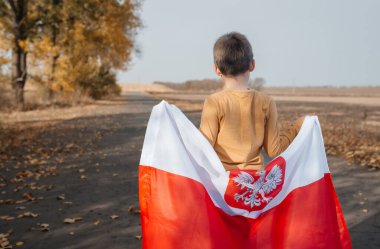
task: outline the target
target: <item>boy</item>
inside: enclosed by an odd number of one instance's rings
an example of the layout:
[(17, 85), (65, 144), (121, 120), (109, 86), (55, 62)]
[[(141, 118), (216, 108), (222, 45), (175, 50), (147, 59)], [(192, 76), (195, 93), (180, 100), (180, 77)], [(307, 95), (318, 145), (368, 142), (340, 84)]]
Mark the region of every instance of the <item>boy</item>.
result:
[(251, 45), (245, 36), (236, 32), (232, 32), (222, 36), (215, 42), (213, 50), (214, 58), (214, 70), (221, 77), (224, 82), (224, 87), (222, 91), (207, 96), (204, 103), (199, 130), (208, 140), (214, 148), (220, 158), (223, 165), (226, 170), (259, 170), (263, 169), (263, 160), (261, 154), (261, 150), (263, 146), (269, 157), (275, 157), (285, 150), (293, 140), (297, 134), (303, 122), (304, 116), (298, 119), (284, 132), (280, 133), (278, 125), (276, 104), (271, 97), (248, 87), (249, 74), (254, 70), (255, 66)]

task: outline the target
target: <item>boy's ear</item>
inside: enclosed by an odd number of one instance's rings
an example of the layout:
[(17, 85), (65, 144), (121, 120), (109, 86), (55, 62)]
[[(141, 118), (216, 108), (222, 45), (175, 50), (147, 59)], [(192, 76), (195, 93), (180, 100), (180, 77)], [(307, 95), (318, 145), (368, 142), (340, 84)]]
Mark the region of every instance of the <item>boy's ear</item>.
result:
[(213, 67), (214, 65), (214, 69), (215, 73), (219, 76), (222, 76), (222, 74), (218, 67), (214, 64)]
[(251, 72), (255, 69), (255, 61), (254, 58), (250, 64), (249, 69), (250, 73)]

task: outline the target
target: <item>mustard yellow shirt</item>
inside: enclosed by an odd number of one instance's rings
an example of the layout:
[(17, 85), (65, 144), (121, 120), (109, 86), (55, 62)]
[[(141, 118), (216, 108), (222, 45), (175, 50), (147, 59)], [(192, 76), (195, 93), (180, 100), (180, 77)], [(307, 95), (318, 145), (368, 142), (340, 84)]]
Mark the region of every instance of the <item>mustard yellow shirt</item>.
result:
[(255, 90), (237, 90), (226, 89), (212, 94), (206, 97), (203, 108), (199, 130), (207, 139), (214, 148), (226, 170), (241, 169), (252, 169), (259, 170), (263, 168), (263, 159), (261, 153), (263, 147), (267, 153), (269, 157), (275, 157), (285, 150), (293, 140), (297, 134), (303, 122), (304, 117), (299, 118), (286, 130), (280, 131), (278, 121), (278, 115), (275, 102), (271, 97)]

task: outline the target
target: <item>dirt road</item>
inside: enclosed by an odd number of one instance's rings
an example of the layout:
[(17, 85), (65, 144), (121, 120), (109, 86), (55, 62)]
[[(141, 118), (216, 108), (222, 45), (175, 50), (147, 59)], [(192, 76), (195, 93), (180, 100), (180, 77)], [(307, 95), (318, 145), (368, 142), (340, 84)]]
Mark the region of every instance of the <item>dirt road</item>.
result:
[[(19, 241), (24, 242), (24, 247), (33, 249), (58, 248), (141, 248), (141, 240), (135, 237), (141, 234), (140, 219), (138, 212), (138, 164), (147, 123), (152, 106), (159, 102), (137, 92), (129, 92), (115, 102), (114, 108), (119, 108), (117, 114), (99, 113), (57, 122), (53, 125), (47, 127), (35, 139), (39, 146), (47, 149), (53, 146), (62, 147), (63, 151), (52, 152), (45, 160), (37, 162), (23, 159), (17, 155), (28, 153), (20, 147), (13, 157), (2, 164), (0, 172), (8, 181), (1, 189), (1, 200), (8, 200), (9, 204), (0, 203), (0, 216), (15, 217), (9, 220), (0, 220), (0, 233), (13, 229), (8, 238), (13, 245)], [(353, 243), (354, 248), (380, 248), (380, 171), (354, 165), (349, 165), (342, 159), (335, 157), (328, 157), (329, 165), (332, 172), (335, 187), (339, 196)], [(29, 170), (34, 174), (36, 169), (46, 171), (50, 167), (56, 167), (57, 175), (43, 174), (37, 180), (34, 176), (24, 177), (24, 181), (13, 183), (9, 180), (22, 170)], [(199, 112), (184, 113), (198, 126), (200, 116)], [(39, 216), (16, 218), (29, 211)], [(65, 219), (81, 217), (71, 224), (64, 223)], [(39, 223), (47, 223), (50, 231), (42, 231), (44, 226)], [(29, 200), (18, 204), (12, 202), (25, 199)], [(107, 110), (112, 109), (112, 103), (107, 103)], [(56, 134), (64, 134), (52, 141)], [(25, 193), (30, 193), (33, 198), (29, 198)], [(41, 189), (31, 186), (42, 186)], [(24, 186), (16, 191), (18, 186)]]

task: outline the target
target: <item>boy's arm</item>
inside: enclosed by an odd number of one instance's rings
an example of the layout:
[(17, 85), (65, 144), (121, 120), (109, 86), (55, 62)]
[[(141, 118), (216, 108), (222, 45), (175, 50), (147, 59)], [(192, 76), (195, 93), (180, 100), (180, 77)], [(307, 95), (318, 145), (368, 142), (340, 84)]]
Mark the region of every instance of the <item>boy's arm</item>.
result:
[(205, 136), (212, 146), (215, 144), (217, 136), (219, 129), (219, 125), (218, 114), (217, 105), (211, 98), (207, 97), (205, 98), (202, 114), (201, 117), (200, 125), (199, 129), (204, 136)]
[(278, 115), (276, 105), (274, 101), (270, 98), (269, 106), (267, 116), (267, 118), (264, 130), (264, 147), (269, 157), (274, 157), (280, 154), (286, 149), (296, 136), (301, 127), (305, 117), (298, 118), (286, 131), (280, 132), (278, 121)]

